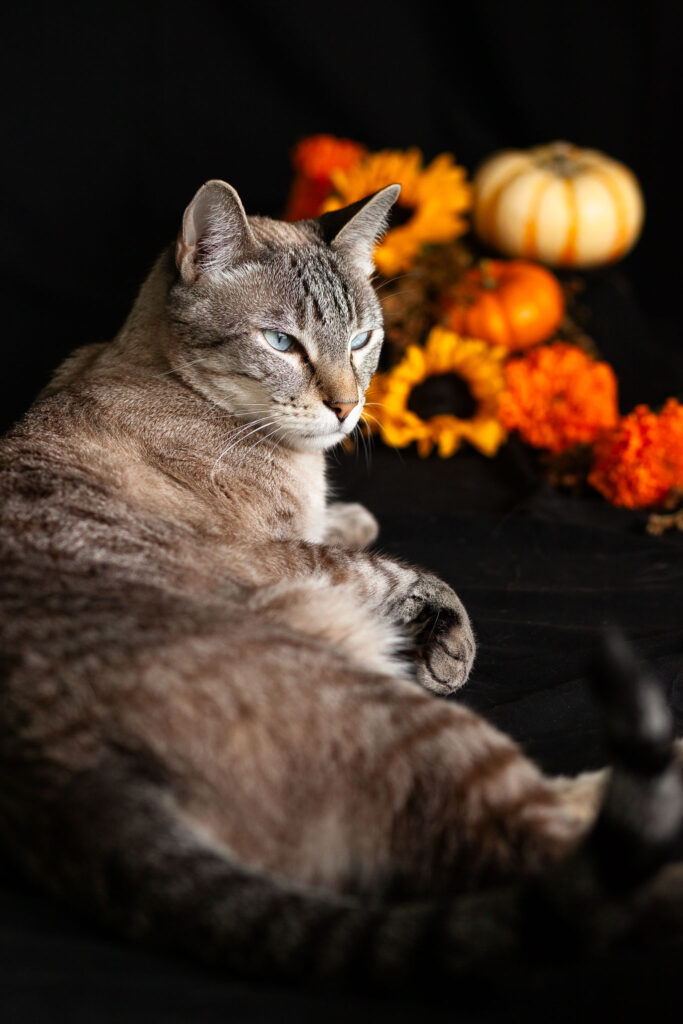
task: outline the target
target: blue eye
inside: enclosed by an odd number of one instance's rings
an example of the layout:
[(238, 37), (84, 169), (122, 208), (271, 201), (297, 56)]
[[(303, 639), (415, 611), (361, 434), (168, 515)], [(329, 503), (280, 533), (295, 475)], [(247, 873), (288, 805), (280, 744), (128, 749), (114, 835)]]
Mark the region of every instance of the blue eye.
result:
[(284, 352), (289, 350), (295, 342), (294, 338), (286, 333), (277, 331), (264, 329), (262, 332), (269, 345), (278, 351)]
[(352, 340), (351, 345), (351, 350), (357, 350), (363, 348), (368, 342), (370, 338), (372, 331), (367, 331), (358, 335)]

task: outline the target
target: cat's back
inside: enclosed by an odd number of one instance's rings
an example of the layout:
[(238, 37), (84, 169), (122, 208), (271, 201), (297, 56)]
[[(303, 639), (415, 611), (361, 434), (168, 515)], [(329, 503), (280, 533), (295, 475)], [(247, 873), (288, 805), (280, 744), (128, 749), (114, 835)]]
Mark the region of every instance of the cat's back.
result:
[(134, 613), (144, 623), (181, 593), (197, 590), (192, 558), (197, 545), (192, 528), (182, 518), (185, 488), (167, 478), (141, 450), (145, 447), (117, 428), (115, 410), (136, 405), (135, 389), (112, 381), (94, 382), (86, 376), (79, 376), (39, 398), (23, 418), (0, 442), (0, 635), (7, 642), (11, 635), (51, 636), (59, 622), (63, 634), (83, 627), (87, 619), (126, 621)]
[(53, 558), (67, 554), (79, 535), (81, 548), (94, 547), (108, 538), (109, 544), (119, 532), (132, 528), (135, 518), (140, 523), (132, 502), (128, 500), (123, 467), (137, 461), (124, 438), (117, 439), (114, 423), (108, 439), (97, 426), (103, 411), (98, 407), (97, 390), (87, 380), (79, 379), (39, 399), (0, 442), (0, 549), (6, 557), (8, 548), (41, 551)]

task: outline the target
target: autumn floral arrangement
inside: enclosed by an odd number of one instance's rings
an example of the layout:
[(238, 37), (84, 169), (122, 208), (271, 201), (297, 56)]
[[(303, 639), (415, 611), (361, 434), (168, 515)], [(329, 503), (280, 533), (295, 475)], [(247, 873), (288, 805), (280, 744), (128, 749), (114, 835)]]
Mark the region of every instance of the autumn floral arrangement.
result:
[[(285, 215), (290, 220), (308, 218), (349, 204), (393, 182), (401, 183), (402, 190), (387, 232), (375, 251), (376, 283), (384, 307), (386, 340), (382, 367), (371, 385), (366, 408), (366, 427), (395, 448), (415, 444), (420, 455), (452, 456), (464, 442), (492, 457), (513, 432), (540, 454), (548, 476), (559, 486), (592, 487), (613, 504), (630, 508), (669, 508), (669, 514), (651, 515), (648, 528), (657, 533), (673, 524), (683, 528), (683, 509), (675, 510), (683, 498), (683, 405), (672, 396), (658, 412), (640, 404), (625, 416), (619, 414), (617, 377), (573, 315), (577, 281), (560, 282), (548, 266), (582, 268), (617, 259), (636, 241), (644, 210), (637, 181), (625, 167), (597, 152), (564, 143), (495, 155), (481, 167), (472, 183), (450, 154), (442, 154), (426, 166), (419, 150), (371, 152), (358, 142), (321, 135), (304, 139), (293, 150), (294, 178)], [(581, 221), (584, 194), (590, 202)], [(491, 248), (509, 258), (491, 258)]]

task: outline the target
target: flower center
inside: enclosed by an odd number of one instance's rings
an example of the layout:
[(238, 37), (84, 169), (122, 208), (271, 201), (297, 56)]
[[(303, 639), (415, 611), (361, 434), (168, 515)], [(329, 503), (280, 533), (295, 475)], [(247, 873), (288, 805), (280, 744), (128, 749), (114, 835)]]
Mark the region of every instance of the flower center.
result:
[(429, 377), (424, 381), (413, 388), (409, 396), (408, 409), (424, 420), (439, 415), (452, 415), (461, 419), (471, 419), (477, 408), (477, 402), (473, 396), (466, 381), (455, 373), (447, 373)]

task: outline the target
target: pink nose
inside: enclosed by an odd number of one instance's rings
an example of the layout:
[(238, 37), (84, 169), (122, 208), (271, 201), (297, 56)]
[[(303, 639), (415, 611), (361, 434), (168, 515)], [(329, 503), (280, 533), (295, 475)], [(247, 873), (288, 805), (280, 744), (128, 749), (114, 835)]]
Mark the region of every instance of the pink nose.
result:
[(337, 416), (340, 422), (343, 422), (350, 413), (357, 405), (357, 401), (347, 402), (341, 402), (325, 401), (325, 403)]

